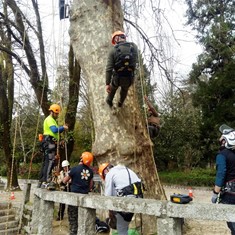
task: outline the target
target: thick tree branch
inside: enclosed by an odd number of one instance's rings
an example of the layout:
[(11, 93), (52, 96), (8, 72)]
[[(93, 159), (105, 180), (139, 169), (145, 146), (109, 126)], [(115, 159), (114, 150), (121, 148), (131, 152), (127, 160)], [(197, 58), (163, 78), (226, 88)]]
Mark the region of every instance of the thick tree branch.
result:
[(16, 60), (25, 71), (30, 78), (31, 72), (30, 70), (27, 66), (18, 55), (7, 48), (0, 45), (0, 51), (3, 51), (15, 58)]

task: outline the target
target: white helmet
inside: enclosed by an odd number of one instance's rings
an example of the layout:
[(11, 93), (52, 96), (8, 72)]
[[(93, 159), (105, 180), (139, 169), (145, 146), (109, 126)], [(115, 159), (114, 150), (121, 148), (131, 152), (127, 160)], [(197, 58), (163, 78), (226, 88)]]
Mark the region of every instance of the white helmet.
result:
[(70, 165), (69, 162), (70, 161), (64, 160), (62, 163), (62, 167), (65, 167)]
[(221, 140), (225, 140), (225, 147), (228, 149), (235, 149), (235, 130), (232, 130), (232, 131), (222, 134), (221, 138), (219, 139)]
[(221, 144), (225, 146), (228, 149), (235, 149), (235, 129), (234, 129), (229, 126), (225, 124), (223, 124), (219, 127), (219, 131), (223, 134), (222, 135), (219, 140)]

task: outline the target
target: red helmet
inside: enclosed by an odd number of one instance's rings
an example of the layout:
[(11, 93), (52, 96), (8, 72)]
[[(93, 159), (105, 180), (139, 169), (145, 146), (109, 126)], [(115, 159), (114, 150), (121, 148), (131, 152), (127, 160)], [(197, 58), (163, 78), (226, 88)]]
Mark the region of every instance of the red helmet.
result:
[(53, 111), (55, 113), (59, 114), (61, 110), (60, 106), (57, 104), (52, 104), (49, 109), (49, 111)]
[(121, 31), (115, 31), (112, 35), (112, 44), (115, 45), (116, 44), (115, 41), (114, 41), (116, 36), (119, 36), (124, 35), (125, 37), (125, 33)]
[(99, 166), (99, 170), (98, 170), (100, 177), (104, 180), (105, 179), (104, 174), (103, 174), (105, 169), (109, 166), (109, 163), (105, 162), (107, 163), (103, 163)]
[(81, 159), (84, 165), (90, 166), (93, 161), (93, 154), (89, 152), (83, 152), (81, 156)]

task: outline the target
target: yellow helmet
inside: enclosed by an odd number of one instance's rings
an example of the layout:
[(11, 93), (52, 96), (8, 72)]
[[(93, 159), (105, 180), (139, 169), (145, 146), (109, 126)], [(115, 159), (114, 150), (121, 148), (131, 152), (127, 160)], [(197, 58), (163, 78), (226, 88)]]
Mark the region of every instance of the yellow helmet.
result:
[(81, 156), (81, 159), (84, 165), (90, 166), (93, 161), (93, 154), (89, 152), (83, 152)]
[(125, 33), (121, 31), (115, 31), (112, 35), (112, 44), (115, 45), (116, 44), (115, 41), (114, 41), (116, 36), (119, 36), (124, 35), (125, 37)]
[(59, 114), (61, 110), (60, 106), (57, 104), (52, 104), (49, 109), (49, 111), (53, 111), (55, 113)]
[(104, 180), (105, 179), (104, 175), (104, 171), (107, 167), (108, 165), (109, 167), (109, 163), (105, 162), (107, 163), (102, 163), (99, 167), (98, 174), (99, 172), (100, 177)]

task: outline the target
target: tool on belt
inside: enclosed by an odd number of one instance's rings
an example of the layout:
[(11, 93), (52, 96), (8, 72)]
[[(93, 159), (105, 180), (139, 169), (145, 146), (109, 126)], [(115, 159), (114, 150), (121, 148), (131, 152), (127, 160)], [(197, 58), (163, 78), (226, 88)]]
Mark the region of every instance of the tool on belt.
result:
[(186, 204), (193, 200), (190, 196), (183, 194), (174, 194), (170, 196), (170, 198), (171, 202), (181, 204)]

